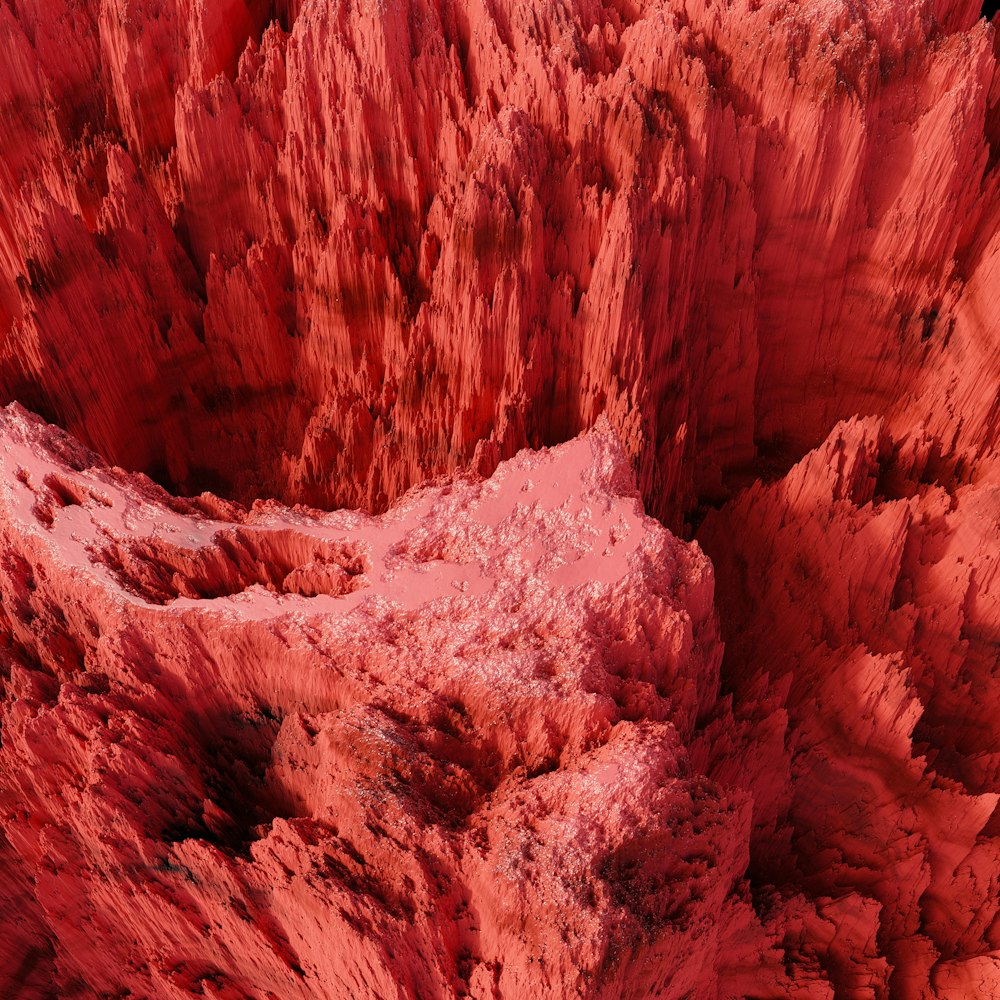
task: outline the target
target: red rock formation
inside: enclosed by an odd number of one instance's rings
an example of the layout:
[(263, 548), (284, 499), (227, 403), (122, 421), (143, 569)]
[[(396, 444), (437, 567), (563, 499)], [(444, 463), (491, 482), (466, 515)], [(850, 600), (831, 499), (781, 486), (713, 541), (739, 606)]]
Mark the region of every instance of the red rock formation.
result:
[(650, 509), (671, 517), (693, 499), (720, 498), (759, 469), (788, 467), (844, 417), (878, 411), (897, 433), (920, 421), (949, 449), (995, 445), (996, 421), (981, 395), (1000, 375), (987, 327), (996, 261), (997, 101), (993, 32), (967, 1), (790, 4), (784, 0), (603, 6), (581, 0), (541, 16), (533, 3), (283, 4), (19, 1), (0, 5), (2, 119), (8, 148), (0, 176), (0, 391), (52, 417), (114, 460), (192, 492), (208, 485), (234, 495), (381, 507), (416, 481), (469, 462), (486, 471), (521, 447), (565, 440), (607, 411), (635, 462)]
[(997, 657), (1000, 640), (1000, 579), (997, 542), (1000, 490), (995, 482), (952, 484), (931, 466), (931, 442), (924, 436), (894, 442), (880, 419), (841, 423), (823, 445), (772, 486), (755, 485), (705, 520), (699, 536), (716, 566), (727, 648), (723, 686), (730, 695), (707, 730), (701, 767), (724, 784), (750, 792), (755, 802), (750, 868), (755, 883), (777, 886), (778, 896), (806, 894), (830, 930), (807, 925), (803, 948), (849, 996), (968, 997), (1000, 994), (1000, 843)]
[[(997, 32), (968, 0), (665, 0), (617, 2), (238, 0), (0, 0), (0, 401), (21, 403), (0, 414), (0, 995), (189, 997), (738, 997), (959, 998), (1000, 996), (1000, 730), (998, 724), (1000, 434), (1000, 80)], [(369, 510), (325, 514), (284, 502)]]
[(207, 501), (178, 504), (147, 481), (112, 469), (23, 411), (11, 408), (0, 420), (2, 592), (7, 672), (1, 775), (4, 832), (44, 916), (46, 949), (30, 972), (68, 996), (76, 983), (89, 995), (309, 997), (504, 996), (645, 996), (653, 986), (677, 995), (715, 978), (719, 955), (742, 947), (736, 930), (755, 923), (743, 884), (751, 803), (692, 771), (687, 744), (715, 697), (719, 656), (709, 564), (697, 547), (680, 543), (641, 511), (623, 455), (607, 428), (540, 456), (524, 453), (484, 482), (466, 480), (415, 491), (379, 520), (360, 513), (317, 515), (262, 503), (245, 515)]

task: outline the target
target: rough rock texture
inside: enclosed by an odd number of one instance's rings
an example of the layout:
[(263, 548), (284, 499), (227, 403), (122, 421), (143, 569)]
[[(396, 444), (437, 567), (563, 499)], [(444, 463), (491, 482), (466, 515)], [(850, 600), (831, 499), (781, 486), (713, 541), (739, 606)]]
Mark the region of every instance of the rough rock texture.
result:
[(998, 260), (996, 143), (1000, 138), (994, 32), (968, 0), (629, 2), (502, 0), (265, 3), (260, 0), (5, 0), (0, 5), (0, 123), (6, 136), (0, 186), (0, 392), (50, 417), (114, 461), (184, 490), (380, 508), (421, 478), (471, 463), (485, 472), (519, 449), (568, 439), (606, 410), (635, 463), (649, 510), (669, 518), (695, 500), (720, 499), (764, 469), (785, 470), (844, 417), (878, 411), (896, 432), (920, 421), (950, 449), (994, 446), (997, 430), (995, 339), (986, 337)]
[[(5, 683), (0, 781), (4, 836), (35, 899), (13, 939), (2, 972), (28, 995), (73, 995), (185, 997), (648, 996), (653, 987), (674, 997), (715, 984), (721, 954), (751, 962), (741, 930), (756, 924), (745, 883), (751, 800), (726, 791), (692, 768), (688, 750), (697, 720), (715, 702), (720, 654), (708, 559), (643, 515), (623, 453), (607, 427), (542, 455), (522, 454), (484, 482), (470, 479), (414, 491), (380, 519), (356, 512), (320, 515), (260, 503), (246, 516), (222, 504), (174, 502), (150, 481), (109, 468), (70, 439), (13, 407), (0, 416), (0, 527)], [(7, 920), (25, 893), (20, 879), (6, 893)]]
[(968, 0), (360, 0), (0, 0), (0, 403), (0, 490), (0, 997), (296, 998), (844, 998), (862, 1000), (1000, 998), (1000, 81), (998, 32)]
[(626, 458), (608, 424), (543, 454), (524, 452), (484, 481), (473, 476), (416, 489), (381, 517), (257, 504), (249, 511), (210, 496), (178, 501), (147, 479), (114, 468), (16, 405), (0, 415), (0, 589), (4, 676), (0, 794), (5, 874), (0, 978), (14, 996), (287, 997), (964, 997), (1000, 995), (1000, 764), (996, 661), (1000, 640), (1000, 484), (928, 485), (928, 439), (894, 442), (879, 419), (844, 422), (779, 483), (753, 486), (704, 521), (699, 536), (716, 564), (727, 651), (721, 656), (709, 559), (643, 515)]
[(752, 793), (754, 810), (749, 873), (756, 886), (776, 886), (778, 897), (802, 893), (817, 907), (804, 918), (796, 951), (816, 962), (847, 997), (1000, 997), (1000, 738), (998, 656), (1000, 649), (1000, 481), (956, 484), (932, 468), (932, 444), (925, 436), (893, 441), (881, 419), (853, 420), (838, 425), (824, 444), (771, 486), (756, 484), (706, 519), (698, 536), (717, 568), (726, 650), (723, 689), (729, 696), (704, 734), (707, 758), (694, 757), (720, 783)]

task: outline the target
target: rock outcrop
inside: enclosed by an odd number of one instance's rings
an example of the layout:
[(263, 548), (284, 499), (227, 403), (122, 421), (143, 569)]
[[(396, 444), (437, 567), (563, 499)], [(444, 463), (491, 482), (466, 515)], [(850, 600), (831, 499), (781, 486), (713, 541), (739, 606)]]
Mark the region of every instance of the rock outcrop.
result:
[(2, 819), (15, 889), (5, 889), (8, 918), (30, 884), (36, 931), (32, 952), (11, 939), (5, 975), (33, 993), (183, 997), (646, 996), (653, 987), (678, 994), (711, 980), (736, 925), (753, 921), (744, 886), (751, 802), (693, 771), (688, 751), (698, 720), (714, 705), (720, 656), (709, 563), (697, 546), (681, 543), (642, 512), (624, 455), (607, 427), (543, 455), (521, 454), (485, 481), (466, 479), (415, 490), (379, 519), (360, 513), (316, 514), (265, 503), (245, 512), (212, 500), (176, 502), (148, 480), (110, 468), (62, 434), (13, 407), (0, 416), (0, 523), (5, 682), (2, 722)]
[(1000, 40), (969, 0), (454, 0), (0, 0), (0, 405), (0, 572), (0, 995), (14, 997), (427, 998), (913, 998), (1000, 997), (1000, 311)]

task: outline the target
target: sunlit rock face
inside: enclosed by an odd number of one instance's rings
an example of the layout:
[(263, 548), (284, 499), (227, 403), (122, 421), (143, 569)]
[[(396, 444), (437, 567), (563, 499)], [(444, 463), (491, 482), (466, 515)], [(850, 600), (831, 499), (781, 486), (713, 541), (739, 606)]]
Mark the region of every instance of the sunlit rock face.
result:
[(657, 2), (132, 0), (1, 0), (0, 14), (0, 405), (0, 577), (0, 997), (299, 998), (955, 998), (1000, 996), (1000, 327), (1000, 42), (977, 4), (949, 0)]
[(522, 453), (485, 481), (468, 479), (414, 491), (379, 519), (360, 513), (319, 514), (262, 503), (246, 514), (218, 502), (177, 502), (147, 480), (110, 469), (65, 436), (15, 408), (2, 417), (2, 598), (9, 674), (3, 718), (4, 836), (35, 899), (40, 937), (32, 984), (81, 982), (92, 993), (189, 997), (210, 987), (222, 996), (646, 995), (650, 988), (711, 981), (736, 929), (755, 925), (744, 887), (751, 801), (693, 769), (689, 748), (698, 722), (716, 701), (720, 652), (707, 557), (643, 514), (624, 455), (607, 425), (545, 454)]

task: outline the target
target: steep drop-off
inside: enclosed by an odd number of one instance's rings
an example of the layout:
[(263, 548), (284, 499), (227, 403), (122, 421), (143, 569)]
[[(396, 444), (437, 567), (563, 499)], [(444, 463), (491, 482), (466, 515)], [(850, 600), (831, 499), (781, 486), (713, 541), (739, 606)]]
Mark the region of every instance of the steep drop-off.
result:
[(670, 518), (696, 501), (722, 499), (758, 472), (783, 472), (842, 419), (877, 411), (898, 433), (921, 421), (948, 451), (978, 452), (995, 444), (998, 367), (990, 323), (998, 249), (995, 144), (1000, 137), (994, 32), (970, 2), (658, 2), (647, 4), (488, 2), (291, 3), (9, 0), (0, 5), (0, 120), (6, 137), (0, 180), (0, 392), (54, 419), (110, 459), (180, 489), (379, 509), (421, 478), (471, 464), (486, 472), (519, 449), (572, 438), (605, 411), (623, 438), (651, 513)]
[(0, 550), (0, 997), (442, 1000), (548, 998), (948, 1000), (1000, 996), (1000, 41), (978, 6), (961, 0), (617, 0), (371, 0), (0, 0), (0, 404)]

